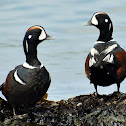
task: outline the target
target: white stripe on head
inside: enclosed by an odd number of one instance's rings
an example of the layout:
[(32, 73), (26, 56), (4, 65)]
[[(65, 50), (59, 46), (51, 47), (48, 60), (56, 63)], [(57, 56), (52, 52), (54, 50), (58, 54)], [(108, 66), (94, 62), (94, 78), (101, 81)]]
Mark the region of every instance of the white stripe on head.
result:
[(27, 39), (25, 45), (26, 43), (26, 50), (28, 54), (28, 44)]
[(21, 80), (17, 73), (17, 69), (14, 74), (14, 77), (17, 82), (22, 85), (26, 85), (26, 83)]
[(109, 25), (109, 31), (111, 28), (111, 22)]

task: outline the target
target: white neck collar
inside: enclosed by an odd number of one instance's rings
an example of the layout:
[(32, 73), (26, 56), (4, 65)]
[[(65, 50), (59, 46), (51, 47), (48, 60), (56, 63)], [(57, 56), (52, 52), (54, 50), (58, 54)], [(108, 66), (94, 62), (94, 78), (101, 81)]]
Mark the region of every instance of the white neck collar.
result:
[(99, 44), (106, 43), (104, 41), (96, 41), (95, 44)]
[[(39, 67), (35, 67), (30, 65), (26, 62), (24, 62), (23, 65), (23, 67), (30, 69), (35, 69)], [(41, 64), (40, 68), (44, 67), (43, 66), (43, 64)]]
[[(102, 44), (106, 42), (103, 41), (96, 41), (95, 44)], [(110, 42), (115, 41), (113, 38), (112, 40), (108, 41)]]

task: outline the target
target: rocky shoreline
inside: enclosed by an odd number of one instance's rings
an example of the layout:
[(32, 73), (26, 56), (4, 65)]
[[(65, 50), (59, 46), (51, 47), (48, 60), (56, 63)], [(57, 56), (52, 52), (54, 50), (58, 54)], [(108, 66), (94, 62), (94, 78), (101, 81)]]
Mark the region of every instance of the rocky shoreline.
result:
[(1, 107), (0, 116), (0, 125), (3, 126), (9, 125), (14, 126), (40, 126), (38, 125), (65, 126), (67, 125), (72, 126), (126, 126), (126, 94), (124, 93), (120, 93), (114, 92), (113, 94), (107, 95), (95, 96), (95, 94), (77, 96), (73, 98), (69, 98), (68, 100), (62, 100), (57, 102), (44, 100), (46, 101), (39, 101), (36, 105), (35, 109), (32, 112), (33, 119), (32, 117), (27, 116), (21, 119), (17, 118), (16, 120), (13, 116), (12, 109), (10, 105), (6, 102), (1, 99), (0, 100), (0, 109)]

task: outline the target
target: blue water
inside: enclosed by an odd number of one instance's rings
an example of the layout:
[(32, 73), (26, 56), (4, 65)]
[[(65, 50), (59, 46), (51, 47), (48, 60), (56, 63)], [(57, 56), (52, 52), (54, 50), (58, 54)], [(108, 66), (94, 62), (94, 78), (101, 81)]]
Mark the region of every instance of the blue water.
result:
[[(24, 36), (27, 29), (33, 25), (39, 25), (43, 26), (49, 35), (56, 37), (55, 40), (46, 41), (42, 43), (38, 46), (38, 58), (44, 65), (50, 73), (52, 80), (51, 85), (48, 91), (48, 99), (57, 101), (63, 99), (67, 99), (78, 95), (87, 94), (93, 93), (95, 91), (93, 86), (86, 77), (84, 71), (84, 63), (87, 55), (90, 50), (93, 46), (98, 37), (99, 32), (96, 28), (92, 27), (86, 27), (82, 26), (82, 23), (87, 22), (96, 11), (103, 11), (107, 13), (111, 18), (113, 22), (114, 28), (114, 32), (113, 37), (125, 50), (126, 48), (126, 1), (124, 0), (120, 0), (115, 2), (115, 0), (108, 1), (102, 0), (55, 0), (24, 0), (20, 1), (14, 0), (6, 0), (4, 1), (0, 1), (0, 56), (0, 83), (2, 84), (5, 80), (7, 75), (11, 69), (25, 61), (25, 56), (23, 51), (22, 42)], [(115, 84), (108, 87), (98, 87), (98, 92), (102, 94), (108, 94), (112, 92), (118, 90)], [(121, 84), (121, 92), (126, 92), (126, 79)]]

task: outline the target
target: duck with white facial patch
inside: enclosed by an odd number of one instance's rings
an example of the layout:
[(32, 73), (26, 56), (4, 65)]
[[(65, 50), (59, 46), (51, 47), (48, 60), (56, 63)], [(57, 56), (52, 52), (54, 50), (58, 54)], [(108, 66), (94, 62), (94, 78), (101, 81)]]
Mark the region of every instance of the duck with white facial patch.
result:
[(89, 53), (85, 62), (85, 73), (88, 78), (89, 78), (91, 83), (93, 83), (97, 94), (98, 94), (97, 89), (97, 85), (102, 86), (108, 86), (115, 83), (117, 84), (117, 91), (119, 92), (120, 87), (120, 83), (123, 81), (126, 75), (126, 53), (124, 49), (120, 47), (120, 45), (112, 38), (113, 28), (112, 22), (110, 18), (106, 13), (102, 12), (98, 12), (94, 14), (87, 24), (88, 25), (97, 27), (99, 29), (100, 33), (98, 40), (95, 43), (94, 47), (92, 48), (90, 53)]
[(25, 35), (23, 42), (24, 51), (26, 56), (26, 60), (23, 65), (18, 65), (20, 66), (15, 67), (15, 69), (11, 70), (6, 79), (5, 83), (2, 84), (0, 88), (2, 91), (2, 92), (8, 101), (12, 106), (14, 109), (14, 115), (18, 113), (15, 113), (15, 112), (20, 106), (29, 107), (33, 106), (37, 102), (44, 96), (48, 89), (50, 85), (51, 79), (49, 73), (40, 61), (38, 60), (37, 55), (37, 48), (38, 44), (48, 39), (54, 39), (53, 37), (49, 36), (46, 32), (43, 27), (36, 25), (37, 26), (33, 26), (28, 29)]

